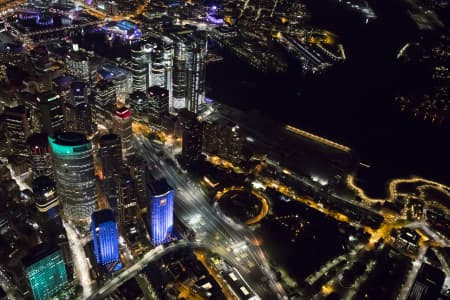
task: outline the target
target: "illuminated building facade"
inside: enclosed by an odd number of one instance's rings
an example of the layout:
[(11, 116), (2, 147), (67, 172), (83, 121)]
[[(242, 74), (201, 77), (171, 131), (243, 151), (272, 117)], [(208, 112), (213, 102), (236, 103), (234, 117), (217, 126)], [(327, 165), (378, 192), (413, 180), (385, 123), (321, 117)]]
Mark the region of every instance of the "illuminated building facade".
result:
[(204, 126), (203, 143), (203, 151), (209, 154), (214, 154), (234, 163), (239, 163), (241, 159), (241, 156), (244, 143), (242, 136), (241, 128), (235, 123), (225, 120), (220, 119), (212, 122), (207, 121)]
[(30, 255), (26, 256), (23, 260), (26, 275), (32, 291), (33, 296), (35, 300), (46, 300), (51, 299), (60, 291), (64, 288), (67, 283), (67, 275), (62, 253), (58, 248), (52, 248), (45, 245), (47, 244), (40, 244), (32, 250)]
[(52, 160), (51, 155), (47, 134), (43, 133), (35, 133), (28, 137), (27, 142), (29, 148), (31, 161), (32, 170), (32, 174), (34, 179), (39, 177), (43, 175), (48, 176), (52, 178), (53, 176)]
[(81, 103), (87, 103), (88, 101), (88, 95), (87, 97), (88, 91), (87, 85), (84, 81), (76, 80), (71, 83), (71, 88), (72, 98), (70, 102), (73, 106), (75, 106)]
[(206, 45), (206, 39), (203, 37), (195, 37), (188, 45), (187, 58), (186, 62), (187, 68), (187, 87), (186, 106), (189, 111), (196, 113), (200, 110), (204, 103), (205, 97), (206, 69), (206, 54), (207, 50)]
[(149, 116), (151, 122), (157, 125), (161, 125), (162, 120), (163, 116), (168, 114), (169, 110), (169, 92), (167, 89), (157, 86), (153, 86), (148, 89), (149, 103)]
[(116, 100), (116, 89), (112, 81), (101, 80), (92, 88), (91, 94), (93, 105), (92, 109), (94, 113), (94, 122), (98, 124), (102, 124), (109, 129), (112, 125), (111, 113), (115, 110)]
[(165, 179), (161, 179), (148, 185), (151, 193), (150, 201), (148, 211), (150, 234), (153, 245), (157, 246), (170, 240), (173, 230), (173, 226), (174, 218), (173, 214), (174, 204), (174, 191), (167, 183)]
[(149, 106), (147, 94), (143, 92), (138, 92), (138, 91), (130, 94), (129, 98), (130, 108), (132, 112), (132, 116), (133, 120), (140, 121), (145, 121), (147, 118), (148, 108)]
[(145, 92), (148, 86), (147, 82), (150, 70), (149, 71), (148, 58), (151, 52), (151, 48), (150, 45), (145, 45), (144, 47), (138, 46), (131, 49), (131, 67), (133, 87), (133, 91)]
[(92, 212), (96, 210), (97, 206), (97, 198), (95, 186), (94, 161), (91, 143), (87, 140), (85, 135), (73, 132), (63, 132), (55, 135), (55, 137), (49, 137), (49, 141), (51, 148), (55, 171), (54, 172), (57, 189), (62, 207), (64, 216), (69, 219), (75, 222), (88, 222)]
[(174, 58), (172, 78), (172, 105), (174, 109), (181, 109), (186, 107), (186, 55), (187, 51), (185, 43), (182, 41), (176, 41), (174, 48)]
[(53, 92), (48, 92), (40, 94), (36, 97), (37, 105), (39, 112), (41, 128), (41, 132), (48, 133), (46, 134), (52, 135), (59, 130), (63, 129), (64, 125), (64, 116), (63, 105), (62, 100), (59, 95)]
[(132, 122), (131, 111), (126, 107), (121, 107), (115, 111), (113, 118), (113, 132), (119, 136), (121, 140), (122, 146), (122, 156), (125, 161), (128, 156), (132, 155), (132, 146), (131, 142), (132, 136)]
[(46, 220), (50, 220), (59, 217), (59, 200), (56, 189), (55, 182), (50, 178), (46, 176), (41, 176), (33, 180), (32, 184), (33, 194), (35, 202), (36, 207), (39, 214), (39, 218), (43, 224)]
[(128, 172), (123, 172), (116, 178), (117, 186), (117, 207), (119, 228), (123, 233), (129, 227), (135, 225), (137, 217), (137, 200), (136, 196), (134, 183), (132, 178)]
[(120, 137), (116, 134), (107, 134), (100, 137), (99, 142), (100, 146), (99, 151), (99, 155), (101, 162), (103, 175), (104, 179), (112, 179), (113, 175), (117, 173), (123, 163), (122, 160), (122, 146)]
[(65, 63), (66, 61), (67, 74), (73, 77), (84, 80), (84, 81), (89, 82), (90, 76), (90, 58), (86, 52), (80, 50), (77, 44), (74, 44), (72, 49), (66, 58)]
[(137, 194), (138, 204), (139, 208), (143, 208), (148, 206), (148, 197), (147, 174), (147, 167), (145, 161), (135, 156), (131, 156), (128, 161), (130, 174), (134, 184), (135, 193)]
[(119, 256), (118, 231), (116, 222), (112, 210), (108, 209), (97, 211), (92, 214), (91, 223), (91, 231), (93, 238), (94, 251), (97, 264), (107, 269), (108, 271), (113, 270), (119, 270), (121, 267)]
[(12, 108), (5, 107), (4, 113), (6, 128), (6, 133), (9, 143), (15, 154), (20, 154), (24, 155), (28, 152), (27, 149), (27, 139), (30, 134), (29, 111), (24, 105), (20, 105)]
[(64, 107), (64, 123), (65, 123), (64, 127), (66, 131), (70, 131), (82, 133), (88, 136), (92, 135), (94, 131), (94, 125), (92, 121), (92, 114), (91, 107), (89, 103), (78, 103), (75, 107), (68, 103)]

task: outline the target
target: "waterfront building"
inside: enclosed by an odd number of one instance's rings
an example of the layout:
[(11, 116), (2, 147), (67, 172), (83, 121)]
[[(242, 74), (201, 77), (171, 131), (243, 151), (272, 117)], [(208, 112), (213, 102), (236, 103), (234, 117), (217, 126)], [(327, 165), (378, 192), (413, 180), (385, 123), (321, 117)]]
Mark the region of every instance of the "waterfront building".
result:
[(200, 36), (196, 36), (189, 42), (188, 46), (186, 62), (187, 74), (187, 82), (186, 105), (187, 109), (195, 113), (199, 112), (204, 104), (205, 96), (206, 72), (206, 55), (207, 51), (205, 38)]

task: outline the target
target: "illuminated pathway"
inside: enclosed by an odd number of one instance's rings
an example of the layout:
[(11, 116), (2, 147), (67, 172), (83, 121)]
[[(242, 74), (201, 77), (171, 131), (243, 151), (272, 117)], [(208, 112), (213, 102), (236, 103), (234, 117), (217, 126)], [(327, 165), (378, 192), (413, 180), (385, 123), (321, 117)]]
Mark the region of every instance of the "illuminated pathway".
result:
[(322, 137), (313, 134), (297, 128), (286, 124), (285, 129), (295, 134), (300, 135), (306, 138), (310, 139), (314, 141), (328, 146), (342, 151), (345, 152), (351, 152), (351, 148), (348, 147), (337, 143)]
[(352, 190), (356, 192), (359, 197), (364, 201), (369, 204), (372, 202), (379, 202), (383, 203), (386, 201), (393, 202), (398, 195), (397, 186), (401, 184), (418, 184), (423, 183), (422, 185), (416, 188), (419, 190), (427, 188), (431, 189), (435, 189), (443, 193), (448, 197), (450, 197), (450, 187), (444, 185), (437, 182), (418, 177), (404, 178), (394, 179), (389, 182), (388, 189), (389, 193), (386, 199), (377, 198), (372, 198), (366, 195), (363, 189), (357, 186), (354, 182), (354, 176), (350, 174), (347, 178), (347, 186)]
[[(259, 222), (267, 215), (269, 211), (269, 207), (267, 199), (260, 193), (254, 190), (251, 190), (251, 194), (257, 198), (260, 201), (261, 205), (261, 209), (259, 213), (255, 216), (245, 222), (247, 225), (251, 225), (255, 224)], [(218, 202), (226, 193), (233, 191), (247, 191), (247, 189), (243, 187), (238, 187), (234, 186), (232, 187), (226, 188), (216, 193), (215, 198)]]

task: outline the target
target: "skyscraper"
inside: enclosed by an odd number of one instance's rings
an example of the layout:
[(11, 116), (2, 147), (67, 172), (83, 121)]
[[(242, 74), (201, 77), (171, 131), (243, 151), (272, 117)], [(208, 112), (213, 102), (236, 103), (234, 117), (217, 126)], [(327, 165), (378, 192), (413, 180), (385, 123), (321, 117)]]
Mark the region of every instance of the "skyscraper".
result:
[(132, 112), (132, 116), (133, 120), (142, 121), (146, 121), (147, 119), (148, 107), (149, 106), (147, 94), (144, 92), (134, 92), (130, 94), (129, 98), (130, 108)]
[(24, 258), (22, 262), (25, 268), (25, 272), (31, 288), (35, 300), (46, 300), (50, 299), (63, 289), (67, 282), (67, 276), (66, 269), (61, 250), (55, 247), (48, 246), (45, 244), (40, 244), (31, 251), (29, 255)]
[(188, 110), (197, 113), (201, 108), (204, 103), (205, 93), (206, 69), (206, 54), (207, 50), (206, 45), (206, 38), (201, 36), (197, 36), (192, 39), (188, 45), (187, 58), (186, 62), (187, 68), (187, 87), (186, 106)]
[(99, 142), (100, 146), (99, 151), (99, 155), (102, 167), (102, 171), (104, 179), (112, 179), (113, 175), (117, 173), (123, 163), (122, 160), (122, 150), (121, 141), (120, 137), (116, 134), (107, 134), (100, 137)]
[(74, 44), (72, 49), (67, 56), (65, 62), (66, 60), (67, 73), (73, 77), (81, 79), (89, 83), (90, 77), (90, 58), (86, 52), (82, 50), (80, 50), (77, 44)]
[(58, 196), (56, 190), (55, 182), (50, 178), (46, 176), (41, 176), (33, 180), (32, 185), (34, 199), (41, 223), (44, 223), (59, 216), (59, 201)]
[(167, 89), (157, 86), (153, 86), (148, 89), (149, 101), (149, 121), (157, 126), (161, 125), (162, 120), (163, 116), (168, 114), (169, 110), (169, 92)]
[(93, 238), (94, 251), (97, 263), (108, 271), (114, 270), (118, 270), (122, 267), (119, 258), (118, 231), (116, 222), (112, 210), (108, 209), (93, 212), (91, 219), (91, 231)]
[(32, 169), (32, 174), (34, 179), (38, 177), (44, 175), (53, 178), (53, 172), (51, 154), (47, 134), (43, 133), (35, 133), (28, 137), (27, 142), (30, 152), (31, 163)]
[(192, 112), (185, 110), (180, 111), (179, 118), (182, 123), (183, 132), (182, 139), (182, 156), (186, 163), (190, 164), (189, 163), (197, 161), (201, 158), (202, 147), (203, 125), (197, 119), (195, 114)]
[(130, 174), (133, 180), (134, 186), (135, 191), (137, 195), (138, 203), (139, 208), (141, 209), (148, 206), (148, 198), (147, 175), (147, 167), (145, 161), (133, 155), (129, 158), (128, 162), (130, 169)]
[(64, 123), (64, 116), (63, 105), (62, 100), (59, 95), (53, 92), (47, 92), (39, 94), (36, 98), (37, 107), (39, 111), (40, 122), (41, 126), (41, 132), (48, 133), (46, 134), (52, 135), (59, 130), (63, 129)]
[(133, 180), (129, 173), (123, 170), (120, 175), (116, 177), (117, 187), (117, 199), (118, 221), (120, 230), (123, 232), (127, 229), (127, 227), (135, 225), (137, 217), (137, 213), (138, 209), (137, 204), (137, 200), (135, 188)]
[(93, 104), (92, 109), (94, 113), (94, 119), (95, 123), (103, 125), (108, 128), (112, 125), (111, 114), (114, 112), (116, 103), (116, 89), (112, 81), (101, 80), (96, 84), (92, 90), (91, 97)]
[(185, 43), (182, 41), (176, 41), (174, 49), (174, 58), (172, 78), (172, 105), (174, 109), (181, 109), (186, 107), (186, 53), (187, 51)]
[(85, 82), (81, 80), (76, 80), (71, 83), (71, 88), (72, 98), (70, 102), (74, 107), (79, 104), (82, 103), (87, 103), (88, 101), (88, 90), (86, 82)]
[(174, 191), (168, 184), (165, 179), (161, 179), (150, 184), (149, 183), (149, 188), (151, 195), (148, 211), (150, 233), (153, 245), (159, 245), (169, 241), (173, 231), (173, 223), (174, 219), (173, 215), (174, 203)]
[(95, 186), (95, 182), (94, 163), (91, 143), (87, 140), (85, 135), (79, 133), (69, 132), (63, 132), (49, 138), (55, 170), (55, 177), (57, 189), (62, 207), (64, 216), (69, 219), (75, 222), (88, 222), (92, 213), (97, 207), (97, 198)]
[(6, 107), (4, 111), (6, 127), (6, 134), (9, 141), (10, 145), (14, 150), (14, 154), (20, 154), (25, 155), (27, 152), (27, 146), (26, 141), (30, 133), (29, 112), (24, 105), (22, 105), (11, 108)]
[(65, 127), (64, 125), (65, 130), (70, 131), (82, 133), (88, 136), (92, 135), (94, 131), (94, 125), (92, 121), (92, 116), (91, 107), (89, 103), (80, 103), (75, 106), (75, 108), (72, 104), (68, 103), (64, 106), (64, 115), (65, 115), (64, 119)]
[(151, 50), (151, 45), (149, 44), (143, 46), (143, 47), (139, 45), (131, 49), (131, 61), (132, 63), (131, 68), (133, 83), (133, 91), (137, 91), (144, 92), (148, 86), (147, 82), (149, 74), (149, 68), (148, 64), (147, 59)]
[(113, 132), (119, 136), (121, 140), (122, 146), (122, 156), (125, 161), (128, 156), (132, 155), (132, 146), (131, 142), (132, 134), (132, 120), (131, 113), (129, 109), (125, 107), (121, 107), (115, 111), (113, 118)]

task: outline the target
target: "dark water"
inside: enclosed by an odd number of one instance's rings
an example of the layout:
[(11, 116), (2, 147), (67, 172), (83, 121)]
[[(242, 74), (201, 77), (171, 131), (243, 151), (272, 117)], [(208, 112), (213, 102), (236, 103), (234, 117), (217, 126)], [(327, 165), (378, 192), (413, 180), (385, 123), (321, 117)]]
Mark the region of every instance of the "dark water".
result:
[(448, 125), (442, 126), (433, 125), (400, 113), (391, 101), (397, 92), (405, 90), (414, 91), (429, 83), (426, 79), (426, 69), (420, 66), (408, 66), (400, 64), (395, 57), (399, 49), (407, 42), (418, 34), (414, 24), (405, 16), (403, 6), (384, 0), (380, 0), (375, 7), (379, 19), (366, 25), (360, 17), (336, 7), (332, 3), (324, 1), (315, 1), (310, 4), (316, 25), (339, 34), (348, 58), (344, 64), (335, 67), (319, 78), (306, 78), (300, 75), (300, 66), (295, 62), (291, 62), (288, 72), (281, 74), (259, 74), (229, 53), (223, 52), (225, 59), (221, 64), (209, 65), (207, 72), (207, 81), (209, 94), (212, 98), (243, 109), (258, 109), (269, 116), (330, 138), (353, 148), (360, 154), (361, 161), (373, 167), (359, 171), (360, 182), (371, 194), (384, 195), (385, 183), (389, 178), (418, 175), (437, 180), (446, 184), (450, 183), (450, 129)]

